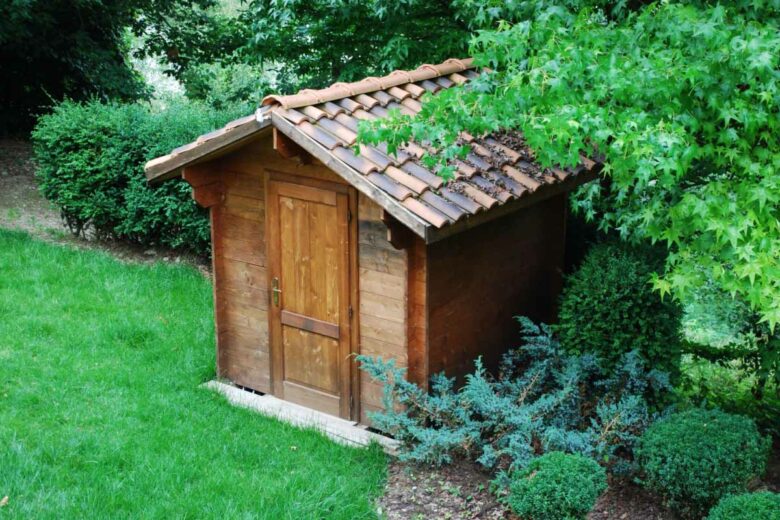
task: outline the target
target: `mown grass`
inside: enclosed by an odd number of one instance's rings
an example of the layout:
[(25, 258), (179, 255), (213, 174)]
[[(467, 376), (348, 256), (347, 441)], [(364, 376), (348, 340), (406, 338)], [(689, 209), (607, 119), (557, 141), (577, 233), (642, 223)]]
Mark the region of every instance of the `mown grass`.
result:
[(385, 458), (379, 449), (351, 449), (334, 444), (316, 432), (299, 430), (227, 404), (226, 400), (198, 386), (214, 376), (214, 345), (210, 284), (191, 268), (158, 264), (151, 266), (123, 264), (102, 253), (74, 250), (36, 241), (23, 234), (0, 231), (0, 499), (8, 495), (8, 504), (0, 509), (0, 518), (247, 518), (289, 519), (374, 517), (373, 500), (381, 490), (385, 474)]

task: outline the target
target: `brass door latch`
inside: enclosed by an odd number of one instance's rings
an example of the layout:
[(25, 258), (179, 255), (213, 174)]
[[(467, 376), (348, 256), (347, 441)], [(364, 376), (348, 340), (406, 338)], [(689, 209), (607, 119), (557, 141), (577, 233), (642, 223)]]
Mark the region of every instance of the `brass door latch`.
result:
[(279, 296), (282, 292), (279, 288), (279, 278), (275, 276), (272, 280), (272, 293), (273, 303), (275, 306), (279, 306)]

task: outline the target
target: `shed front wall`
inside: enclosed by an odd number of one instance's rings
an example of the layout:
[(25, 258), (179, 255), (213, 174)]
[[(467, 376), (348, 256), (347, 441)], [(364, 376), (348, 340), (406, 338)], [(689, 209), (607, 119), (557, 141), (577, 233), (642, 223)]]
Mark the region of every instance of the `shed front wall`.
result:
[(444, 371), (447, 375), (460, 377), (473, 370), (473, 360), (482, 355), (487, 367), (495, 367), (502, 354), (519, 343), (519, 327), (513, 317), (522, 315), (549, 323), (555, 319), (557, 298), (562, 285), (567, 197), (563, 194), (427, 246), (428, 375)]
[[(347, 184), (321, 163), (302, 164), (293, 159), (283, 159), (273, 148), (272, 138), (269, 134), (234, 152), (199, 168), (210, 168), (221, 185), (222, 201), (211, 207), (215, 311), (218, 375), (245, 387), (272, 394), (268, 311), (269, 295), (265, 231), (265, 182), (269, 171)], [(356, 321), (358, 326), (358, 353), (396, 359), (399, 366), (405, 367), (407, 363), (407, 252), (397, 250), (388, 242), (386, 229), (381, 220), (382, 209), (361, 193), (358, 198), (357, 225), (358, 256)], [(381, 409), (381, 385), (372, 382), (368, 376), (360, 373), (358, 387), (352, 390), (353, 396), (359, 399), (359, 414), (353, 418), (368, 424), (367, 411)]]

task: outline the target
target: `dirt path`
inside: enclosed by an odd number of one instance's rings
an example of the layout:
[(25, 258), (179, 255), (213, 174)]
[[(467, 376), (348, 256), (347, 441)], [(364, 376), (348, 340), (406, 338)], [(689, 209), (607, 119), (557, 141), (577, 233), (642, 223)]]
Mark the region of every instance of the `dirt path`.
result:
[(24, 231), (43, 240), (79, 247), (103, 250), (123, 261), (149, 263), (163, 261), (178, 263), (183, 262), (194, 266), (208, 275), (209, 267), (207, 260), (191, 255), (186, 255), (162, 248), (147, 248), (116, 241), (98, 241), (73, 236), (60, 218), (59, 211), (46, 200), (39, 191), (35, 177), (35, 167), (32, 157), (32, 149), (29, 142), (18, 140), (0, 140), (0, 228)]

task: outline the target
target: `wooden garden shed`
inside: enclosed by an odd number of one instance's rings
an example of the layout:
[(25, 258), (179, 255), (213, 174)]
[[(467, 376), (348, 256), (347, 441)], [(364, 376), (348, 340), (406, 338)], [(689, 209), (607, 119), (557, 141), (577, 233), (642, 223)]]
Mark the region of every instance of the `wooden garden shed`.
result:
[(319, 90), (305, 90), (291, 96), (269, 96), (255, 114), (233, 122), (145, 165), (150, 183), (182, 176), (192, 187), (195, 200), (210, 211), (212, 240), (218, 375), (239, 385), (338, 416), (368, 424), (366, 412), (380, 408), (381, 388), (358, 370), (354, 353), (391, 357), (408, 369), (408, 378), (422, 385), (437, 371), (458, 377), (471, 369), (473, 360), (481, 354), (490, 365), (517, 341), (516, 314), (552, 321), (562, 280), (568, 190), (596, 177), (597, 164), (585, 157), (576, 169), (541, 169), (519, 133), (461, 137), (472, 149), (466, 160), (456, 162), (456, 179), (447, 183), (420, 163), (425, 147), (412, 142), (394, 157), (382, 146), (355, 146), (358, 121), (384, 117), (393, 108), (410, 115), (419, 111), (426, 96), (478, 77), (470, 60), (454, 60)]

